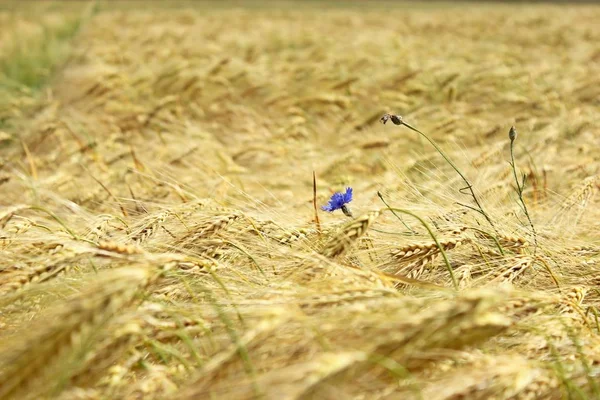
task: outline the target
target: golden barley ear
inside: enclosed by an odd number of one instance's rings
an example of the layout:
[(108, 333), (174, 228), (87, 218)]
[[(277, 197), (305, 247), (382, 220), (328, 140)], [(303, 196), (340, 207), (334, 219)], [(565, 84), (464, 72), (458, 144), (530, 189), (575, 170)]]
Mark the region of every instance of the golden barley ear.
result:
[(524, 238), (520, 236), (515, 236), (500, 234), (498, 237), (499, 242), (503, 248), (511, 249), (520, 252), (524, 248), (529, 247), (529, 242)]
[(0, 213), (0, 228), (4, 228), (8, 222), (14, 215), (20, 211), (22, 211), (31, 208), (31, 206), (21, 204), (21, 205), (12, 206), (5, 209), (1, 212)]
[[(446, 399), (489, 399), (493, 398), (512, 399), (556, 399), (561, 398), (552, 395), (558, 385), (559, 381), (550, 371), (519, 355), (507, 355), (496, 357), (482, 356), (471, 361), (465, 365), (442, 374), (431, 381), (427, 388), (423, 392), (423, 398), (432, 399), (440, 399), (440, 393), (444, 393)], [(481, 385), (481, 382), (494, 382), (489, 385)]]
[(585, 208), (592, 197), (598, 190), (600, 187), (600, 175), (595, 175), (585, 178), (575, 189), (563, 202), (560, 207), (563, 212), (567, 211), (576, 206), (581, 208)]
[[(322, 398), (328, 387), (335, 386), (347, 387), (347, 383), (368, 376), (377, 377), (379, 368), (375, 360), (393, 360), (415, 375), (435, 364), (438, 352), (448, 353), (480, 344), (505, 331), (512, 325), (512, 321), (498, 312), (497, 308), (510, 299), (510, 292), (497, 290), (480, 290), (436, 300), (394, 299), (395, 307), (407, 309), (419, 309), (419, 312), (406, 314), (404, 318), (394, 319), (394, 311), (390, 311), (390, 324), (384, 327), (364, 325), (363, 330), (373, 329), (371, 342), (361, 344), (366, 356), (355, 359), (334, 376), (326, 377), (311, 388), (309, 398)], [(428, 357), (428, 352), (433, 358)]]
[(111, 253), (115, 253), (125, 255), (142, 254), (143, 250), (134, 245), (123, 244), (111, 241), (100, 241), (98, 244), (98, 249), (106, 251)]
[(243, 213), (235, 211), (228, 213), (214, 216), (198, 223), (191, 231), (186, 233), (179, 241), (182, 245), (187, 246), (192, 245), (199, 240), (210, 236), (226, 228), (235, 221), (243, 217)]
[(347, 252), (358, 239), (365, 234), (365, 233), (375, 220), (381, 215), (381, 211), (377, 210), (361, 215), (354, 220), (342, 226), (335, 236), (328, 241), (324, 246), (321, 252), (321, 254), (329, 258), (334, 258), (342, 255)]
[(37, 282), (42, 282), (47, 281), (67, 272), (70, 267), (67, 262), (60, 261), (39, 265), (31, 268), (3, 270), (0, 274), (0, 295), (2, 295), (19, 290), (30, 284)]
[[(480, 343), (508, 329), (512, 323), (510, 319), (500, 313), (496, 310), (509, 299), (509, 292), (500, 290), (478, 290), (468, 292), (458, 297), (443, 302), (439, 302), (423, 314), (423, 318), (416, 330), (401, 335), (393, 334), (377, 346), (379, 354), (390, 354), (397, 351), (406, 360), (412, 359), (414, 354), (424, 350), (437, 348), (458, 349)], [(422, 362), (418, 358), (410, 363), (412, 364)]]
[(170, 217), (171, 213), (170, 211), (166, 211), (159, 214), (153, 219), (148, 223), (141, 227), (138, 233), (137, 233), (130, 239), (135, 243), (140, 244), (153, 237), (157, 232), (166, 220)]
[(527, 270), (531, 268), (535, 261), (532, 257), (528, 256), (519, 256), (521, 257), (516, 257), (508, 263), (497, 270), (493, 272), (493, 277), (489, 276), (488, 284), (496, 284), (499, 282), (513, 282), (523, 275)]
[[(392, 257), (399, 262), (407, 262), (418, 258), (430, 256), (430, 255), (440, 252), (439, 248), (435, 242), (428, 242), (424, 243), (413, 243), (391, 251)], [(457, 247), (471, 242), (471, 238), (452, 238), (450, 239), (445, 239), (439, 240), (440, 246), (445, 250), (451, 250)]]
[(50, 394), (65, 384), (66, 379), (73, 371), (78, 361), (83, 357), (99, 328), (118, 312), (131, 304), (135, 300), (137, 292), (151, 281), (153, 269), (149, 268), (122, 268), (104, 273), (84, 292), (68, 301), (50, 317), (41, 319), (22, 327), (22, 334), (3, 342), (0, 352), (0, 399), (13, 399), (39, 398)]
[[(275, 308), (256, 325), (239, 336), (228, 346), (214, 356), (195, 373), (197, 374), (169, 399), (188, 400), (202, 398), (207, 395), (212, 387), (220, 384), (231, 370), (237, 370), (242, 363), (246, 371), (253, 369), (249, 355), (252, 350), (260, 347), (267, 338), (275, 336), (275, 332), (291, 320), (292, 315), (283, 308)], [(250, 394), (260, 397), (256, 387), (250, 387)]]
[[(142, 321), (128, 319), (118, 324), (112, 323), (108, 324), (103, 330), (103, 334), (99, 336), (97, 343), (90, 352), (88, 352), (82, 360), (80, 366), (70, 377), (70, 385), (76, 388), (92, 387), (96, 382), (110, 373), (110, 368), (114, 366), (128, 351), (132, 351), (138, 343), (144, 339), (144, 325)], [(69, 388), (64, 388), (67, 393)]]

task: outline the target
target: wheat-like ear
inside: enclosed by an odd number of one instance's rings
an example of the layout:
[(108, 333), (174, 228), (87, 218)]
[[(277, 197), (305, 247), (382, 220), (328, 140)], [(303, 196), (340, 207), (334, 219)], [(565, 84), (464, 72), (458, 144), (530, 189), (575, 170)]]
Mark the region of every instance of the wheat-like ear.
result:
[[(440, 251), (438, 245), (434, 242), (428, 242), (424, 243), (416, 243), (407, 245), (400, 248), (392, 250), (391, 254), (394, 259), (400, 262), (408, 262), (418, 258), (430, 256), (434, 253), (439, 253)], [(451, 250), (463, 244), (470, 243), (472, 239), (468, 238), (453, 238), (439, 240), (440, 246), (445, 250)]]
[(572, 254), (577, 256), (596, 255), (600, 254), (600, 246), (587, 245), (585, 246), (574, 246), (566, 248), (563, 250), (568, 254)]
[(588, 176), (590, 177), (585, 178), (571, 194), (571, 195), (564, 200), (560, 207), (561, 211), (566, 211), (572, 208), (577, 205), (583, 208), (586, 207), (589, 200), (593, 195), (600, 187), (600, 175)]
[(101, 250), (107, 251), (108, 252), (126, 255), (140, 254), (144, 251), (138, 247), (134, 245), (123, 244), (115, 242), (109, 241), (100, 241), (97, 246)]
[(439, 246), (434, 242), (417, 243), (406, 245), (400, 248), (391, 251), (392, 256), (392, 260), (386, 265), (385, 270), (391, 273), (405, 275), (410, 278), (419, 278), (425, 271), (427, 265), (435, 261), (441, 252), (440, 248), (447, 252), (460, 246), (471, 242), (471, 238), (454, 238), (438, 240)]
[(419, 314), (420, 319), (414, 326), (404, 331), (391, 331), (378, 339), (380, 343), (376, 345), (375, 353), (389, 355), (396, 354), (401, 362), (409, 362), (414, 368), (427, 362), (414, 354), (431, 349), (458, 349), (480, 343), (505, 330), (513, 324), (509, 318), (497, 312), (497, 308), (507, 301), (509, 292), (494, 290), (481, 290), (468, 292), (458, 297), (437, 303), (426, 311)]
[(511, 262), (506, 265), (504, 265), (485, 276), (486, 277), (481, 279), (489, 284), (495, 284), (499, 282), (513, 282), (517, 279), (534, 264), (535, 259), (529, 256), (522, 256), (507, 260)]
[(499, 242), (503, 248), (513, 249), (519, 251), (529, 245), (528, 241), (524, 238), (519, 236), (515, 236), (499, 234), (498, 237)]
[(31, 268), (17, 269), (13, 269), (0, 273), (0, 295), (9, 293), (20, 289), (34, 282), (43, 282), (56, 277), (61, 274), (65, 273), (70, 267), (68, 263), (63, 261), (39, 265)]
[(85, 236), (85, 238), (96, 242), (107, 236), (107, 231), (109, 227), (112, 218), (109, 216), (103, 216), (100, 221), (91, 226), (88, 233)]
[[(249, 379), (242, 379), (235, 384), (227, 386), (227, 397), (243, 400), (251, 400), (259, 398), (270, 399), (282, 399), (289, 400), (307, 398), (312, 398), (311, 389), (343, 370), (356, 363), (363, 362), (368, 358), (369, 354), (359, 351), (345, 351), (337, 353), (332, 352), (319, 354), (309, 361), (286, 365), (282, 368), (275, 368), (263, 374), (253, 382)], [(259, 395), (255, 392), (253, 385), (257, 388)]]
[[(226, 373), (229, 368), (234, 369), (238, 363), (239, 359), (241, 359), (247, 374), (252, 376), (251, 367), (252, 369), (251, 360), (249, 357), (249, 350), (257, 346), (285, 323), (290, 320), (291, 315), (282, 309), (273, 309), (270, 315), (263, 319), (255, 326), (238, 337), (234, 338), (234, 342), (227, 348), (211, 358), (198, 372), (198, 376), (194, 378), (172, 397), (173, 400), (192, 399), (202, 398), (208, 394), (208, 390), (212, 385), (216, 386)], [(260, 398), (257, 386), (252, 384), (252, 390), (257, 397)]]
[[(558, 380), (547, 371), (527, 359), (516, 356), (486, 357), (478, 359), (448, 373), (443, 374), (440, 378), (433, 380), (423, 394), (423, 398), (434, 400), (459, 399), (475, 399), (479, 400), (495, 398), (509, 399), (537, 399), (541, 398), (548, 399), (554, 398), (551, 394), (558, 384)], [(481, 382), (493, 382), (493, 384), (481, 386)]]
[(225, 214), (218, 215), (201, 222), (194, 227), (179, 240), (180, 243), (186, 245), (192, 245), (197, 241), (212, 235), (225, 228), (232, 223), (244, 215), (240, 212), (233, 212)]
[(70, 381), (72, 385), (83, 387), (87, 387), (91, 386), (104, 375), (106, 375), (110, 367), (114, 365), (125, 353), (136, 345), (141, 340), (143, 340), (144, 333), (141, 321), (130, 320), (126, 323), (115, 326), (111, 324), (105, 329), (106, 333), (98, 342), (92, 351), (88, 353), (82, 361), (80, 368), (71, 376)]
[(584, 300), (587, 293), (588, 289), (584, 287), (573, 287), (568, 290), (561, 298), (559, 301), (559, 314), (571, 314), (576, 315), (578, 314), (583, 315), (582, 304)]
[(87, 290), (70, 300), (50, 317), (36, 321), (23, 328), (22, 335), (5, 341), (0, 349), (0, 399), (13, 399), (39, 398), (58, 388), (74, 369), (74, 365), (84, 354), (99, 327), (105, 323), (117, 312), (132, 303), (137, 292), (151, 281), (153, 268), (122, 268), (105, 273)]
[(134, 243), (140, 244), (147, 240), (156, 234), (156, 233), (171, 214), (171, 211), (165, 211), (156, 216), (155, 218), (141, 228), (131, 239)]
[(4, 228), (8, 222), (17, 212), (31, 208), (31, 206), (21, 204), (21, 205), (12, 206), (5, 209), (0, 212), (0, 228)]
[(315, 229), (300, 228), (295, 230), (285, 231), (281, 233), (273, 235), (272, 238), (282, 244), (291, 244), (297, 241), (305, 239), (310, 235), (316, 233)]
[[(322, 390), (333, 385), (341, 385), (346, 388), (348, 383), (368, 377), (375, 381), (383, 371), (377, 367), (377, 360), (393, 360), (414, 374), (426, 369), (430, 371), (438, 368), (439, 354), (452, 354), (453, 350), (471, 347), (486, 341), (508, 329), (512, 324), (511, 320), (498, 312), (497, 308), (510, 299), (508, 291), (471, 291), (456, 297), (446, 297), (433, 302), (397, 298), (389, 302), (388, 320), (389, 324), (382, 326), (377, 324), (373, 325), (370, 318), (361, 314), (354, 323), (365, 317), (365, 322), (361, 329), (373, 339), (367, 343), (360, 341), (360, 332), (355, 335), (362, 349), (368, 356), (357, 360), (334, 376), (328, 377), (311, 389), (312, 398), (320, 398), (323, 394)], [(403, 317), (395, 319), (394, 307), (405, 309)], [(381, 309), (387, 303), (383, 301), (378, 304)], [(410, 309), (419, 309), (414, 314)], [(431, 378), (425, 378), (429, 384)], [(349, 330), (354, 327), (349, 324)]]
[(362, 215), (341, 227), (337, 234), (326, 243), (322, 249), (321, 254), (329, 258), (334, 258), (343, 254), (366, 232), (369, 227), (380, 215), (382, 211), (376, 210)]

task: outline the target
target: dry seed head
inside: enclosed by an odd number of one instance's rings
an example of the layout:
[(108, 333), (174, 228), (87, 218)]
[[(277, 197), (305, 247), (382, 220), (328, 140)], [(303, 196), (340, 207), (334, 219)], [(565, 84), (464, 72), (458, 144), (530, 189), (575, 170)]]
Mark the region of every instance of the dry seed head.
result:
[(99, 242), (97, 247), (101, 250), (121, 254), (130, 255), (135, 254), (139, 254), (143, 253), (143, 250), (133, 245), (120, 244), (115, 242), (104, 241)]
[[(393, 250), (391, 253), (393, 258), (403, 262), (412, 260), (416, 258), (429, 256), (435, 253), (441, 252), (435, 242), (425, 242), (423, 243), (418, 243), (407, 245), (399, 249)], [(447, 239), (439, 240), (439, 245), (445, 250), (451, 250), (457, 247), (471, 242), (471, 238), (453, 238), (451, 239)]]
[(300, 240), (306, 239), (308, 235), (316, 233), (316, 230), (312, 229), (302, 228), (296, 229), (298, 230), (289, 231), (279, 234), (273, 236), (273, 238), (282, 244), (290, 244)]
[(221, 379), (215, 379), (232, 366), (241, 363), (239, 355), (240, 347), (248, 349), (253, 346), (257, 346), (274, 332), (288, 322), (293, 315), (288, 309), (278, 307), (270, 309), (269, 315), (265, 315), (259, 322), (240, 336), (236, 343), (232, 343), (229, 347), (214, 356), (196, 372), (197, 377), (193, 379), (170, 398), (181, 400), (190, 400), (199, 398), (201, 394), (206, 393), (208, 388), (213, 384), (218, 384)]
[(576, 304), (581, 305), (588, 291), (588, 289), (584, 287), (572, 287), (565, 295), (565, 299)]
[(125, 268), (110, 271), (101, 276), (88, 290), (70, 300), (49, 320), (36, 322), (37, 329), (24, 331), (24, 335), (12, 339), (10, 344), (0, 349), (0, 398), (18, 398), (26, 393), (30, 396), (34, 393), (41, 395), (55, 385), (53, 374), (60, 374), (62, 363), (73, 354), (72, 350), (79, 350), (112, 315), (132, 302), (135, 294), (149, 283), (151, 270), (147, 268)]
[(396, 125), (402, 125), (403, 120), (402, 116), (386, 113), (380, 118), (380, 122), (384, 124), (385, 124), (390, 120)]
[[(264, 390), (264, 398), (271, 399), (298, 399), (306, 396), (310, 397), (310, 390), (318, 386), (320, 382), (324, 382), (330, 377), (340, 373), (353, 365), (365, 362), (368, 358), (368, 353), (356, 351), (349, 352), (323, 353), (318, 355), (306, 362), (291, 364), (282, 368), (275, 368), (259, 377), (257, 384)], [(232, 385), (227, 392), (227, 397), (251, 400), (255, 398), (252, 388), (248, 382), (245, 386)]]
[(193, 248), (197, 254), (211, 258), (218, 258), (224, 254), (224, 249), (228, 244), (225, 240), (216, 238), (211, 238), (209, 239), (202, 239), (197, 241), (193, 243)]
[(27, 205), (17, 205), (10, 207), (6, 208), (1, 211), (0, 212), (0, 228), (5, 228), (6, 224), (14, 215), (20, 211), (26, 210), (31, 208), (31, 206)]
[(548, 399), (557, 400), (562, 398), (562, 391), (558, 390), (561, 382), (555, 374), (550, 374), (549, 371), (545, 371), (545, 373), (538, 376), (518, 394), (514, 396), (514, 400), (527, 400)]
[(67, 272), (70, 269), (68, 263), (64, 262), (60, 262), (56, 263), (51, 263), (46, 265), (42, 265), (31, 268), (18, 269), (6, 274), (2, 274), (0, 281), (0, 294), (4, 294), (23, 288), (31, 283), (47, 281)]
[(397, 283), (378, 271), (363, 270), (358, 268), (339, 265), (335, 264), (328, 267), (324, 275), (335, 279), (336, 284), (340, 284), (343, 287), (364, 287), (364, 285), (368, 283), (370, 287), (383, 288), (392, 288)]
[(17, 235), (27, 232), (33, 225), (32, 221), (28, 219), (25, 219), (25, 220), (13, 223), (7, 230), (7, 232)]
[(514, 126), (512, 126), (509, 131), (509, 138), (511, 141), (512, 143), (517, 137), (517, 132)]
[(507, 235), (498, 235), (498, 239), (503, 248), (519, 249), (529, 246), (529, 244), (525, 238)]
[(447, 231), (449, 234), (456, 235), (456, 236), (463, 235), (468, 229), (468, 227), (463, 225), (464, 226), (453, 226), (449, 227)]
[(598, 190), (600, 186), (600, 175), (595, 175), (586, 178), (570, 196), (565, 199), (561, 205), (561, 210), (566, 210), (570, 209), (574, 206), (578, 205), (582, 207), (586, 207), (589, 200)]
[(102, 218), (101, 222), (92, 228), (86, 236), (86, 238), (93, 238), (97, 241), (106, 236), (106, 231), (110, 223), (111, 219), (110, 217), (105, 217), (103, 218)]
[(407, 276), (413, 279), (418, 279), (422, 277), (426, 270), (427, 264), (431, 264), (438, 258), (438, 253), (434, 253), (427, 255), (422, 258), (415, 261), (398, 270), (399, 271), (394, 273), (398, 274), (402, 274)]
[(564, 314), (572, 314), (576, 316), (580, 316), (584, 314), (582, 307), (583, 301), (588, 290), (584, 287), (575, 287), (570, 289), (563, 295), (562, 295), (559, 301), (560, 305), (559, 309), (559, 313)]
[(142, 243), (150, 238), (155, 235), (158, 230), (170, 215), (171, 214), (169, 211), (165, 211), (157, 216), (154, 220), (142, 228), (139, 233), (132, 237), (132, 241), (139, 244)]
[(219, 231), (226, 228), (230, 224), (243, 216), (242, 212), (236, 212), (223, 215), (218, 215), (200, 223), (194, 227), (192, 231), (187, 234), (180, 240), (187, 243), (191, 243), (207, 236), (214, 234)]
[(323, 292), (309, 297), (302, 297), (299, 299), (299, 303), (302, 308), (311, 307), (322, 307), (337, 304), (337, 305), (342, 304), (359, 303), (363, 301), (372, 299), (375, 300), (380, 299), (383, 297), (396, 297), (400, 296), (396, 290), (387, 288), (372, 288), (368, 289), (358, 288), (351, 288), (338, 291)]
[[(454, 399), (524, 399), (528, 397), (520, 397), (524, 393), (531, 393), (531, 387), (539, 381), (545, 371), (537, 368), (536, 364), (523, 357), (515, 356), (504, 356), (492, 357), (486, 356), (484, 358), (466, 362), (463, 366), (452, 368), (449, 372), (444, 374), (442, 379), (434, 379), (433, 384), (424, 391), (423, 397), (431, 400)], [(544, 398), (548, 397), (537, 397), (530, 399)], [(464, 361), (456, 364), (462, 365)]]
[(472, 280), (472, 276), (471, 272), (473, 268), (471, 265), (463, 265), (460, 267), (456, 268), (456, 274), (459, 284), (459, 289), (463, 289), (469, 287), (471, 284)]
[(221, 265), (213, 258), (205, 258), (192, 261), (186, 261), (178, 262), (174, 268), (182, 271), (187, 273), (200, 274), (207, 274), (212, 271), (216, 271), (221, 269)]
[(360, 216), (354, 220), (343, 225), (333, 238), (328, 241), (320, 253), (329, 258), (334, 258), (343, 254), (351, 247), (353, 243), (361, 237), (367, 230), (372, 223), (378, 218), (382, 211), (377, 210)]
[(495, 283), (496, 281), (507, 282), (512, 282), (523, 274), (527, 269), (533, 265), (534, 261), (535, 260), (531, 257), (526, 256), (517, 258), (515, 262), (511, 265), (507, 266), (502, 266), (499, 273), (495, 270), (493, 274), (497, 274), (495, 278), (490, 281), (490, 283)]
[(600, 247), (591, 245), (586, 245), (588, 246), (578, 246), (570, 247), (564, 250), (568, 253), (581, 256), (585, 255), (600, 254)]
[(126, 325), (114, 331), (109, 332), (108, 337), (98, 344), (91, 353), (88, 354), (83, 362), (83, 364), (71, 378), (73, 385), (80, 386), (89, 386), (95, 382), (101, 377), (106, 374), (107, 370), (130, 348), (134, 346), (137, 340), (139, 340), (143, 333), (140, 325), (134, 322), (131, 322)]
[[(413, 354), (430, 349), (458, 349), (468, 346), (472, 346), (502, 332), (512, 325), (512, 321), (494, 310), (507, 299), (507, 292), (497, 290), (493, 291), (478, 290), (468, 292), (458, 297), (437, 302), (414, 318), (407, 318), (407, 322), (413, 323), (414, 328), (404, 332), (395, 329), (384, 335), (380, 335), (377, 339), (379, 343), (376, 352), (380, 354), (391, 354), (393, 350), (399, 357), (394, 359), (404, 363), (411, 359)], [(412, 368), (420, 362), (418, 357), (411, 360)]]

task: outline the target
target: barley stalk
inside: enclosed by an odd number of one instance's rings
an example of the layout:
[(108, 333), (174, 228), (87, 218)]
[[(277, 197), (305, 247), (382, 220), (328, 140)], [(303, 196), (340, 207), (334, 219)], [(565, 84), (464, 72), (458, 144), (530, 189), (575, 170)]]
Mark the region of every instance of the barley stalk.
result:
[(331, 258), (335, 258), (340, 256), (347, 252), (350, 248), (359, 238), (365, 234), (368, 229), (381, 213), (380, 211), (373, 211), (369, 213), (361, 215), (352, 221), (343, 225), (335, 235), (327, 242), (325, 244), (321, 252), (325, 257)]
[(82, 294), (68, 301), (61, 309), (56, 311), (54, 318), (44, 321), (36, 321), (42, 328), (31, 331), (22, 337), (15, 338), (13, 342), (4, 345), (0, 353), (0, 398), (20, 398), (31, 397), (35, 394), (47, 393), (59, 384), (65, 384), (61, 381), (55, 381), (51, 377), (58, 378), (67, 364), (62, 363), (70, 357), (77, 357), (76, 352), (84, 349), (88, 341), (93, 339), (96, 330), (103, 325), (117, 312), (132, 303), (138, 290), (148, 284), (150, 277), (150, 270), (141, 268), (126, 268), (109, 272)]

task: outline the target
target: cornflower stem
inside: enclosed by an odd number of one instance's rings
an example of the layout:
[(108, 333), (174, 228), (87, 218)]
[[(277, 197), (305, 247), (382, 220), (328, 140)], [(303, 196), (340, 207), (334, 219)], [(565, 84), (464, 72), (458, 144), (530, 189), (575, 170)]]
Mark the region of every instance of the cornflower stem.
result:
[(392, 122), (397, 125), (403, 125), (408, 128), (419, 134), (427, 140), (445, 160), (456, 172), (462, 179), (466, 183), (466, 187), (460, 190), (462, 194), (463, 189), (468, 189), (477, 207), (476, 211), (483, 215), (487, 221), (497, 234), (498, 232), (494, 224), (489, 216), (485, 211), (478, 198), (474, 191), (472, 183), (468, 179), (459, 169), (454, 163), (435, 142), (431, 139), (424, 133), (407, 123), (397, 116), (393, 116), (397, 118), (392, 118)]
[(378, 192), (378, 195), (382, 201), (400, 222), (414, 235), (416, 233), (412, 228), (408, 226), (402, 218), (403, 217), (399, 216), (394, 210), (393, 211), (389, 205), (382, 196), (380, 192)]
[(445, 251), (439, 242), (437, 238), (429, 226), (422, 218), (408, 210), (390, 207), (385, 201), (381, 193), (379, 191), (377, 194), (391, 212), (394, 214), (397, 212), (409, 215), (413, 217), (419, 221), (425, 228), (434, 241), (440, 252), (441, 253), (450, 276), (455, 290), (458, 290), (458, 283), (455, 276), (451, 265)]
[(353, 215), (349, 208), (345, 205), (342, 205), (341, 208), (341, 210), (345, 216), (352, 218), (353, 218)]
[(535, 257), (538, 248), (537, 233), (535, 229), (534, 225), (530, 217), (523, 195), (525, 180), (525, 176), (523, 176), (523, 184), (519, 183), (518, 177), (517, 177), (515, 161), (514, 156), (514, 143), (515, 139), (511, 138), (510, 148), (511, 160), (510, 164), (513, 172), (514, 179), (516, 184), (518, 197), (525, 215), (530, 225), (532, 232), (534, 240), (534, 248), (533, 257)]

